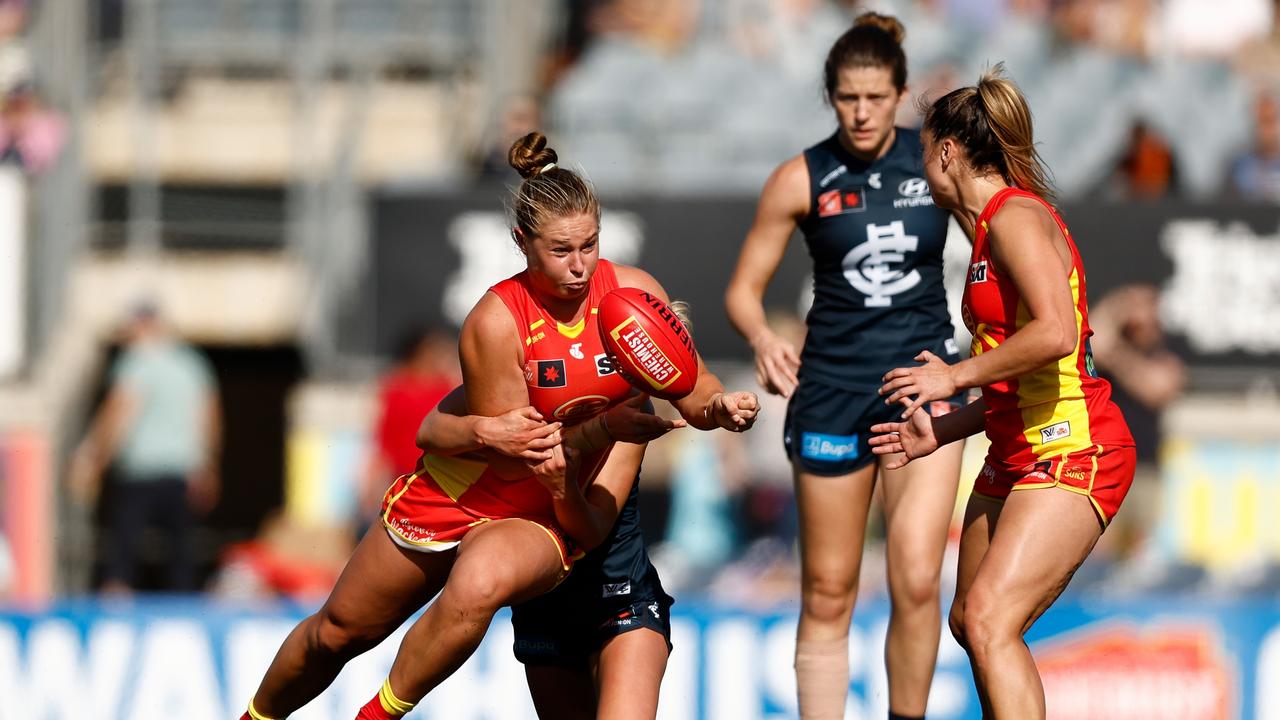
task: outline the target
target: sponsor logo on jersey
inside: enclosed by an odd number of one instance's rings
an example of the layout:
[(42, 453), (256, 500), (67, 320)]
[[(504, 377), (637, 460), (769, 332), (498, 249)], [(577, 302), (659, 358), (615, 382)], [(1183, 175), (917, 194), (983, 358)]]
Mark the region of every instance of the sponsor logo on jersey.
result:
[(882, 188), (881, 177), (881, 173), (877, 172), (869, 175), (867, 183), (869, 187), (877, 190)]
[(958, 355), (959, 353), (958, 344), (954, 338), (946, 338), (944, 342), (944, 348), (946, 353), (952, 355)]
[(905, 197), (921, 197), (929, 194), (930, 190), (926, 180), (917, 177), (906, 180), (899, 184), (898, 189), (899, 194)]
[(588, 395), (575, 398), (562, 404), (552, 412), (553, 418), (562, 421), (567, 421), (594, 416), (607, 407), (609, 403), (608, 397), (601, 395)]
[(930, 206), (934, 204), (927, 181), (919, 177), (906, 180), (899, 184), (898, 191), (901, 197), (893, 201), (894, 209), (925, 206)]
[(886, 225), (867, 224), (867, 241), (856, 246), (847, 253), (842, 263), (845, 277), (854, 288), (866, 296), (864, 303), (866, 307), (887, 307), (892, 305), (892, 297), (916, 286), (922, 280), (918, 270), (913, 269), (907, 274), (898, 266), (905, 261), (906, 253), (915, 251), (918, 246), (918, 237), (906, 234), (903, 221), (895, 221)]
[(1040, 429), (1042, 441), (1045, 444), (1071, 436), (1070, 421), (1063, 421)]
[(536, 373), (534, 378), (537, 387), (546, 388), (556, 388), (565, 387), (567, 383), (565, 368), (565, 361), (561, 358), (551, 360), (536, 360)]
[(819, 185), (821, 187), (825, 187), (834, 180), (847, 172), (847, 168), (845, 165), (841, 165), (830, 172), (821, 179)]
[(631, 583), (628, 581), (620, 583), (607, 583), (602, 585), (602, 598), (617, 597), (617, 596), (628, 595), (631, 593)]
[(582, 343), (573, 343), (570, 348), (569, 352), (572, 357), (580, 360), (586, 358), (582, 350)]
[(987, 281), (987, 261), (983, 260), (970, 265), (968, 280), (969, 284), (975, 284), (982, 283)]
[(681, 371), (662, 351), (646, 330), (637, 323), (633, 317), (628, 317), (625, 321), (611, 330), (610, 334), (618, 344), (620, 352), (626, 355), (630, 362), (641, 374), (643, 379), (656, 389), (664, 389), (680, 377)]
[(844, 436), (805, 432), (801, 439), (801, 457), (818, 460), (837, 461), (856, 458), (858, 454), (858, 434)]
[(831, 217), (844, 214), (866, 211), (865, 193), (863, 188), (859, 187), (849, 190), (834, 189), (820, 194), (817, 199), (819, 217)]
[(599, 377), (603, 377), (617, 373), (617, 369), (616, 360), (606, 353), (602, 353), (594, 356), (597, 375)]
[(984, 464), (980, 472), (980, 475), (987, 480), (994, 481), (997, 472), (990, 465)]

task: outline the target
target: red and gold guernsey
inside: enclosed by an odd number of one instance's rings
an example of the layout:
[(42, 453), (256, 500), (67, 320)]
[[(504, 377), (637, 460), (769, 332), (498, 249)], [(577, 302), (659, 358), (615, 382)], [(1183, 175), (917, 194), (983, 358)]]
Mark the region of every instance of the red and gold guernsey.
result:
[[(526, 270), (490, 288), (512, 313), (523, 345), (524, 371), (530, 402), (545, 417), (570, 425), (589, 418), (628, 397), (631, 387), (614, 369), (605, 352), (596, 323), (597, 305), (605, 293), (619, 286), (613, 264), (601, 259), (590, 281), (583, 319), (573, 326), (563, 325), (550, 316), (534, 296)], [(480, 457), (471, 454), (451, 457), (422, 454), (416, 473), (400, 478), (387, 493), (383, 505), (383, 521), (398, 543), (420, 549), (442, 549), (456, 545), (469, 528), (488, 520), (503, 518), (523, 518), (542, 524), (561, 546), (567, 568), (574, 554), (556, 528), (554, 510), (549, 492), (534, 476), (505, 480)], [(608, 451), (583, 459), (581, 479), (591, 478)]]
[(1100, 454), (1110, 448), (1133, 447), (1133, 440), (1119, 409), (1110, 400), (1110, 385), (1096, 374), (1089, 345), (1089, 329), (1085, 278), (1081, 258), (1064, 222), (1047, 202), (1032, 193), (1009, 187), (995, 194), (979, 216), (962, 307), (963, 320), (973, 337), (971, 352), (973, 357), (994, 349), (1032, 319), (1011, 279), (1003, 275), (992, 259), (988, 237), (988, 221), (1013, 197), (1031, 197), (1047, 207), (1070, 248), (1072, 260), (1069, 282), (1075, 309), (1077, 344), (1071, 353), (1057, 362), (1018, 377), (982, 387), (986, 403), (985, 426), (991, 445), (987, 462), (1004, 468), (1029, 467), (1074, 453)]

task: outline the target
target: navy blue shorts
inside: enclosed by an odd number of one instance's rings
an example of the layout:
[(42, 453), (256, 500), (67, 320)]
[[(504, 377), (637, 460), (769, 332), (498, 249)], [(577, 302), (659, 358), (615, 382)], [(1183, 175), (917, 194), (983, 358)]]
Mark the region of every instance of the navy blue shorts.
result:
[(648, 628), (662, 635), (671, 651), (670, 608), (674, 601), (662, 588), (655, 570), (650, 565), (647, 573), (638, 580), (600, 584), (599, 577), (589, 572), (579, 575), (576, 567), (565, 582), (550, 592), (512, 608), (512, 621), (515, 636), (514, 653), (517, 660), (525, 665), (551, 665), (580, 667), (610, 639), (633, 630)]
[[(871, 425), (899, 421), (903, 407), (899, 403), (889, 407), (875, 389), (856, 391), (838, 387), (815, 379), (803, 377), (788, 404), (784, 429), (784, 447), (794, 466), (803, 472), (823, 476), (845, 475), (865, 467), (875, 459), (868, 443)], [(965, 393), (960, 393), (946, 401), (934, 401), (926, 409), (935, 416), (958, 409), (965, 404)]]

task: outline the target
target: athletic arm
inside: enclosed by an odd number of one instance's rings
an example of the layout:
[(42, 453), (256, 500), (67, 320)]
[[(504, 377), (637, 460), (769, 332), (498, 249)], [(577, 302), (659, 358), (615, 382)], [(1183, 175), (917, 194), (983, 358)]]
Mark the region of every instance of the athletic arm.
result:
[[(593, 480), (583, 488), (577, 477), (576, 458), (568, 461), (566, 469), (572, 480), (563, 484), (564, 492), (559, 495), (553, 494), (553, 503), (558, 524), (586, 551), (598, 546), (609, 534), (630, 492), (640, 468), (646, 444), (616, 443)], [(570, 450), (570, 455), (573, 459), (577, 454)]]
[[(694, 388), (690, 394), (671, 403), (689, 425), (702, 430), (721, 428), (733, 431), (745, 431), (754, 423), (759, 407), (758, 400), (753, 392), (727, 392), (718, 377), (709, 371), (699, 354), (698, 359), (698, 376)], [(620, 285), (637, 287), (650, 293), (669, 303), (669, 299), (665, 290), (650, 274), (637, 268), (619, 265), (617, 271)]]
[(903, 414), (904, 419), (928, 401), (944, 399), (963, 389), (979, 387), (1028, 374), (1071, 354), (1078, 341), (1074, 304), (1068, 280), (1071, 262), (1069, 249), (1060, 239), (1056, 223), (1043, 207), (1012, 201), (991, 219), (988, 234), (993, 261), (1015, 285), (1030, 320), (997, 347), (951, 365), (926, 350), (916, 357), (923, 365), (907, 368), (897, 368), (885, 374), (880, 392), (888, 405), (896, 403), (906, 397), (914, 397)]
[(416, 443), (419, 448), (434, 455), (449, 456), (484, 450), (492, 450), (505, 456), (535, 462), (541, 462), (551, 458), (550, 448), (559, 443), (561, 422), (546, 423), (536, 409), (530, 406), (515, 409), (496, 417), (477, 416), (467, 414), (465, 386), (459, 386), (449, 393), (423, 420), (418, 431)]
[(70, 493), (82, 503), (90, 504), (96, 499), (102, 475), (119, 449), (125, 430), (131, 419), (136, 402), (126, 386), (118, 381), (110, 390), (94, 418), (87, 433), (74, 452), (70, 463), (68, 480)]
[(874, 434), (868, 441), (875, 455), (901, 455), (895, 458), (886, 460), (884, 467), (891, 470), (903, 467), (913, 460), (930, 454), (942, 446), (975, 434), (984, 428), (985, 400), (979, 399), (954, 412), (936, 418), (919, 409), (913, 411), (907, 420), (873, 425), (870, 429)]
[(809, 175), (803, 156), (796, 156), (779, 166), (767, 180), (761, 195), (753, 224), (747, 234), (725, 294), (726, 311), (732, 325), (750, 344), (756, 356), (758, 382), (769, 391), (788, 397), (798, 382), (796, 375), (799, 359), (794, 347), (773, 333), (768, 325), (764, 305), (764, 294), (783, 258), (786, 248), (800, 221), (809, 211)]

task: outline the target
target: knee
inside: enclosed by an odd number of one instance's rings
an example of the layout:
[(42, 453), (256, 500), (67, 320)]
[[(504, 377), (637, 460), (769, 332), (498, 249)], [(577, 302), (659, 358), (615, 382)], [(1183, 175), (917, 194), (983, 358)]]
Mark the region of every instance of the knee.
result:
[(829, 623), (842, 621), (848, 623), (856, 598), (857, 578), (844, 578), (833, 574), (813, 573), (803, 582), (802, 595), (803, 612), (811, 619), (820, 622)]
[(474, 566), (462, 569), (455, 568), (448, 581), (441, 599), (445, 604), (463, 608), (470, 614), (481, 612), (495, 613), (501, 607), (509, 603), (516, 590), (511, 579), (497, 569)]
[(308, 619), (307, 638), (309, 647), (315, 651), (330, 655), (349, 659), (377, 645), (387, 634), (383, 630), (330, 611), (326, 607)]
[(990, 595), (976, 588), (971, 590), (966, 598), (961, 621), (961, 631), (964, 638), (963, 644), (977, 662), (982, 663), (993, 645), (1007, 638), (1011, 631), (1008, 623), (1002, 621), (998, 600)]
[(891, 598), (895, 609), (907, 609), (934, 608), (938, 607), (940, 587), (939, 575), (926, 567), (921, 567), (917, 564), (902, 568), (891, 581)]

